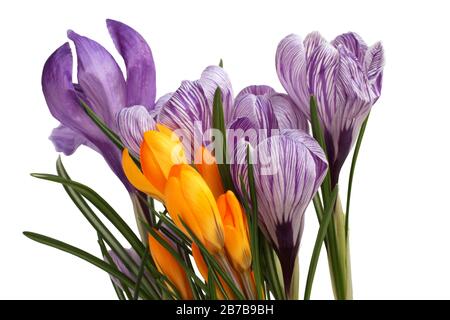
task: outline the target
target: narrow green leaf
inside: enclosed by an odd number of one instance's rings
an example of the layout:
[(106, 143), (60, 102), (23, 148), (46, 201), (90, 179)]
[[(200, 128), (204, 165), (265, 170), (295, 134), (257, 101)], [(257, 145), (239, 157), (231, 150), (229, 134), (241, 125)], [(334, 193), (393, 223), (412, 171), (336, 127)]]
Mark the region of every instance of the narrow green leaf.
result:
[(219, 63), (219, 67), (223, 68), (224, 64), (223, 66), (223, 59), (220, 59)]
[(224, 189), (235, 191), (233, 184), (229, 166), (227, 159), (228, 154), (227, 152), (226, 131), (224, 114), (222, 97), (222, 93), (219, 87), (215, 91), (213, 102), (213, 112), (212, 117), (213, 119), (212, 128), (219, 130), (221, 132), (223, 139), (223, 145), (216, 145), (215, 150), (221, 149), (222, 153), (223, 159), (217, 159), (218, 163), (218, 169), (220, 174)]
[(103, 120), (99, 118), (91, 108), (81, 99), (80, 98), (80, 103), (81, 107), (85, 110), (86, 113), (91, 119), (108, 138), (121, 150), (125, 148), (123, 144), (118, 135), (114, 132), (105, 124)]
[(253, 165), (251, 162), (250, 149), (247, 145), (247, 159), (248, 181), (251, 203), (251, 210), (250, 231), (250, 237), (252, 256), (252, 265), (254, 273), (257, 295), (258, 300), (262, 299), (263, 293), (262, 288), (261, 272), (259, 254), (260, 256), (259, 243), (258, 213), (258, 207), (256, 191), (254, 179), (254, 174)]
[(348, 238), (349, 215), (351, 195), (352, 190), (352, 186), (354, 175), (357, 160), (359, 152), (362, 142), (365, 131), (369, 119), (370, 113), (366, 118), (362, 125), (358, 136), (353, 155), (351, 165), (348, 184), (347, 197), (346, 205), (345, 228), (345, 234), (347, 240)]
[[(72, 184), (72, 181), (59, 176), (36, 174), (32, 176), (56, 182), (63, 183), (65, 189), (69, 196), (80, 211), (98, 233), (100, 233), (102, 237), (105, 241), (118, 256), (129, 270), (136, 275), (138, 274), (138, 267), (133, 259), (129, 255), (125, 249), (98, 217), (82, 197), (75, 189), (78, 185), (76, 184)], [(156, 288), (152, 288), (152, 284), (146, 278), (144, 282), (144, 287), (154, 295), (158, 294)], [(134, 249), (139, 253), (143, 251), (138, 247)], [(59, 174), (64, 174), (59, 170), (65, 169), (58, 166)], [(133, 243), (129, 243), (133, 246)]]
[[(26, 237), (39, 243), (47, 245), (65, 252), (69, 253), (82, 259), (105, 271), (114, 277), (125, 283), (128, 287), (132, 287), (136, 284), (132, 280), (125, 275), (114, 268), (109, 264), (102, 260), (78, 248), (58, 240), (39, 234), (31, 232), (22, 232)], [(146, 291), (141, 290), (140, 295), (143, 299), (151, 299), (152, 297), (145, 292)]]
[(304, 299), (309, 301), (312, 288), (315, 273), (323, 241), (324, 241), (328, 228), (330, 222), (333, 214), (334, 207), (338, 192), (338, 187), (336, 186), (333, 191), (331, 195), (331, 202), (325, 210), (325, 214), (321, 223), (315, 243), (309, 267), (306, 286)]
[(141, 264), (140, 266), (138, 275), (134, 292), (133, 300), (137, 300), (139, 296), (139, 293), (138, 295), (141, 286), (142, 280), (144, 276), (145, 266), (149, 257), (149, 249), (147, 246), (143, 256), (141, 258)]
[[(102, 255), (107, 262), (113, 267), (117, 269), (119, 271), (117, 267), (109, 253), (102, 238), (100, 234), (98, 234), (98, 244), (99, 244)], [(125, 292), (126, 297), (128, 297), (128, 299), (131, 299), (131, 294), (128, 289), (126, 285), (122, 282), (120, 282), (122, 288), (118, 287), (112, 279), (111, 280), (111, 281), (116, 292), (121, 292), (123, 296), (123, 292)], [(120, 295), (118, 295), (118, 298), (122, 300)]]

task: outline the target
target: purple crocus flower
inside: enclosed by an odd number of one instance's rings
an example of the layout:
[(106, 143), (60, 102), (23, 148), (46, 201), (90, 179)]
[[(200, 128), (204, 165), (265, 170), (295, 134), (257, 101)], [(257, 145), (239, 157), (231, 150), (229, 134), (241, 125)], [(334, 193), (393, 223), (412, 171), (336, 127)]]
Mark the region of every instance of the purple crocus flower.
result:
[(283, 39), (278, 46), (276, 56), (276, 65), (278, 76), (282, 84), (299, 109), (309, 118), (310, 114), (309, 100), (311, 95), (316, 96), (318, 103), (318, 113), (325, 135), (328, 156), (333, 185), (338, 182), (339, 172), (355, 141), (361, 126), (372, 106), (380, 96), (381, 90), (384, 59), (383, 47), (379, 42), (369, 48), (356, 33), (342, 34), (330, 43), (325, 40), (319, 33), (315, 32), (308, 35), (303, 42), (298, 35), (290, 35)]
[[(305, 210), (320, 186), (325, 176), (327, 169), (327, 163), (325, 155), (317, 142), (306, 132), (299, 130), (284, 130), (278, 135), (272, 136), (264, 140), (255, 147), (249, 146), (251, 159), (254, 164), (255, 187), (257, 196), (259, 217), (259, 224), (266, 237), (270, 241), (280, 260), (282, 268), (286, 293), (289, 292), (295, 261), (298, 251), (302, 234)], [(240, 179), (241, 175), (247, 181), (247, 169), (246, 160), (247, 146), (243, 144), (237, 153), (238, 163), (231, 166), (232, 175), (234, 183), (242, 192), (246, 192), (247, 185), (241, 186)]]
[[(117, 116), (124, 108), (137, 105), (151, 112), (156, 108), (155, 103), (156, 88), (155, 83), (155, 68), (151, 51), (144, 39), (134, 30), (125, 24), (111, 20), (107, 20), (107, 27), (117, 49), (124, 59), (127, 71), (126, 81), (117, 63), (106, 49), (96, 42), (71, 31), (67, 32), (69, 39), (73, 41), (76, 49), (78, 62), (78, 84), (74, 84), (72, 73), (73, 60), (69, 43), (65, 43), (50, 56), (43, 69), (42, 82), (43, 92), (48, 106), (51, 113), (61, 124), (58, 128), (54, 129), (50, 138), (54, 143), (57, 151), (70, 155), (82, 144), (86, 145), (99, 152), (129, 191), (134, 190), (127, 180), (123, 172), (121, 164), (121, 153), (97, 127), (81, 108), (79, 100), (85, 101), (102, 120), (114, 131), (120, 134), (126, 143), (131, 143), (133, 134), (122, 127), (119, 131), (119, 124), (125, 119), (134, 118), (128, 114)], [(149, 120), (141, 126), (151, 127), (153, 123)], [(138, 107), (138, 112), (143, 112)]]

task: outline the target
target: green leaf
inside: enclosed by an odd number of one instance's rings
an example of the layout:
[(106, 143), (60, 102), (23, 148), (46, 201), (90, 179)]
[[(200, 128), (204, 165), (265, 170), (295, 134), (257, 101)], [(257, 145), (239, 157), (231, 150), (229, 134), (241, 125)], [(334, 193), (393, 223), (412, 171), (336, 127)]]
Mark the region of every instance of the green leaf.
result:
[[(114, 277), (125, 283), (127, 287), (132, 287), (136, 284), (132, 280), (112, 266), (108, 263), (78, 248), (58, 240), (39, 234), (31, 232), (22, 232), (26, 237), (39, 243), (47, 245), (65, 252), (69, 253), (82, 259), (105, 271)], [(150, 299), (153, 297), (144, 290), (140, 290), (140, 296), (144, 299)]]
[(219, 67), (223, 68), (223, 59), (220, 59), (219, 63)]
[[(100, 234), (98, 234), (98, 241), (101, 251), (102, 255), (107, 262), (113, 267), (114, 267), (119, 271), (117, 267), (109, 253)], [(125, 292), (126, 297), (128, 297), (128, 299), (131, 299), (131, 294), (128, 289), (126, 285), (122, 282), (120, 282), (122, 288), (118, 287), (112, 279), (111, 280), (111, 281), (116, 292), (120, 300), (124, 300), (125, 296), (123, 296), (123, 292)]]
[(362, 125), (358, 136), (353, 155), (351, 165), (348, 184), (347, 197), (346, 205), (345, 228), (345, 235), (347, 240), (348, 238), (349, 215), (351, 195), (352, 190), (352, 186), (354, 175), (357, 160), (359, 152), (362, 142), (366, 127), (369, 119), (370, 113), (369, 113)]
[(254, 273), (257, 295), (258, 300), (262, 299), (263, 295), (262, 288), (260, 261), (259, 239), (258, 216), (258, 207), (256, 191), (254, 179), (254, 172), (253, 165), (250, 158), (250, 149), (247, 145), (247, 160), (248, 180), (251, 203), (251, 209), (250, 232), (250, 237), (252, 256), (252, 265)]
[(336, 186), (333, 191), (331, 195), (331, 201), (325, 210), (325, 214), (323, 217), (316, 239), (309, 267), (307, 279), (304, 299), (309, 301), (312, 288), (315, 273), (322, 245), (324, 241), (328, 228), (330, 222), (333, 214), (334, 207), (337, 197), (338, 191), (338, 187)]
[(145, 266), (147, 261), (149, 257), (149, 249), (147, 246), (143, 256), (141, 258), (141, 266), (140, 266), (138, 275), (135, 288), (134, 289), (134, 293), (133, 300), (137, 300), (139, 296), (138, 293), (140, 289), (143, 277), (144, 277)]
[[(59, 176), (40, 174), (35, 174), (31, 176), (51, 181), (62, 183), (69, 196), (84, 216), (90, 223), (93, 227), (102, 237), (105, 241), (118, 256), (131, 273), (138, 274), (138, 267), (133, 259), (129, 255), (125, 249), (98, 217), (76, 189), (80, 186), (78, 184)], [(155, 296), (158, 296), (157, 288), (152, 288), (152, 284), (147, 280), (145, 278), (144, 287)], [(61, 160), (57, 165), (59, 174), (67, 174), (62, 166)], [(141, 254), (142, 250), (138, 245), (135, 249), (132, 242), (129, 243), (131, 244), (138, 254)], [(138, 240), (141, 247), (142, 247), (142, 243)]]
[(212, 128), (219, 130), (222, 134), (223, 140), (222, 139), (223, 144), (222, 146), (218, 145), (215, 146), (215, 151), (221, 149), (223, 157), (223, 159), (218, 159), (218, 169), (220, 174), (224, 189), (235, 191), (233, 184), (229, 166), (227, 162), (227, 152), (226, 131), (224, 114), (222, 98), (222, 93), (219, 87), (215, 91), (213, 102), (213, 112), (212, 117), (213, 119)]

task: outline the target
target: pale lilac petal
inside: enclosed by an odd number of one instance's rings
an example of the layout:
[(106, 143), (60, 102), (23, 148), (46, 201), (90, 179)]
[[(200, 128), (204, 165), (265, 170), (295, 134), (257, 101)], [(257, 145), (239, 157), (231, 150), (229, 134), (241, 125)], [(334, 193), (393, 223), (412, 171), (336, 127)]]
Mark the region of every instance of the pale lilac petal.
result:
[(349, 32), (338, 36), (331, 42), (333, 46), (337, 47), (341, 45), (343, 46), (354, 55), (360, 65), (364, 63), (366, 52), (368, 48), (366, 44), (362, 38), (357, 34), (353, 32)]
[(240, 118), (247, 118), (255, 123), (254, 127), (260, 129), (264, 129), (269, 131), (269, 132), (273, 129), (278, 129), (278, 122), (274, 112), (272, 104), (269, 98), (265, 96), (259, 96), (249, 93), (248, 94), (240, 95), (236, 100), (236, 102), (230, 116), (230, 120), (234, 120)]
[(206, 130), (211, 128), (212, 116), (212, 111), (202, 86), (196, 81), (183, 81), (179, 88), (164, 105), (158, 117), (158, 121), (173, 130), (178, 130), (177, 134), (182, 136), (182, 142), (187, 151), (193, 151), (193, 147), (198, 143), (202, 143), (202, 136)]
[[(337, 76), (340, 64), (340, 60), (339, 51), (331, 45), (326, 43), (318, 47), (312, 54), (307, 63), (307, 83), (309, 90), (308, 96), (313, 95), (317, 98), (318, 104), (318, 110), (321, 117), (321, 120), (327, 124), (332, 123), (335, 113), (340, 109), (342, 104), (345, 100), (342, 90), (337, 81)], [(308, 103), (308, 107), (305, 113), (309, 116), (309, 101)]]
[(140, 152), (140, 147), (143, 141), (143, 134), (147, 131), (155, 129), (156, 124), (154, 120), (148, 111), (146, 107), (138, 105), (122, 109), (119, 113), (117, 117), (117, 125), (121, 139), (128, 149), (132, 151), (135, 156), (139, 156)]
[(269, 96), (276, 93), (276, 92), (272, 87), (265, 85), (252, 85), (247, 87), (240, 91), (241, 92), (237, 95), (236, 100), (239, 100), (239, 98), (246, 95), (247, 94), (252, 94), (258, 96)]
[(99, 115), (109, 126), (115, 126), (115, 116), (122, 108), (126, 106), (126, 84), (122, 73), (119, 67), (109, 52), (96, 42), (88, 38), (79, 35), (73, 31), (69, 31), (68, 36), (74, 43), (77, 51), (78, 65), (78, 81), (83, 91), (90, 101), (90, 106), (98, 116)]
[(269, 97), (272, 104), (276, 118), (277, 118), (279, 129), (299, 129), (308, 132), (309, 128), (307, 119), (303, 112), (299, 111), (292, 100), (288, 95), (284, 94), (274, 94)]
[(81, 134), (63, 125), (60, 125), (52, 131), (51, 135), (49, 138), (54, 145), (57, 152), (61, 152), (68, 156), (74, 153), (79, 146), (83, 144), (86, 144), (88, 140)]
[(156, 102), (154, 107), (150, 112), (154, 119), (158, 119), (159, 115), (160, 114), (163, 107), (170, 99), (172, 97), (173, 93), (171, 92), (172, 93), (168, 93), (160, 97)]
[(111, 36), (117, 49), (124, 59), (127, 71), (127, 76), (126, 83), (127, 89), (126, 106), (142, 105), (150, 110), (154, 107), (156, 92), (156, 79), (155, 66), (151, 50), (142, 36), (132, 28), (120, 22), (107, 19), (107, 26)]
[(372, 86), (374, 91), (377, 98), (377, 100), (381, 93), (382, 81), (382, 75), (384, 64), (384, 50), (382, 44), (378, 42), (372, 46), (367, 50), (364, 62), (364, 67), (367, 73), (368, 79)]
[(214, 95), (217, 88), (219, 87), (221, 91), (222, 95), (224, 114), (226, 124), (230, 119), (229, 115), (233, 105), (233, 92), (231, 82), (227, 74), (224, 69), (218, 66), (208, 66), (203, 72), (200, 79), (198, 81), (202, 87), (207, 100), (209, 104), (211, 109), (212, 109)]
[(306, 111), (309, 105), (309, 93), (307, 89), (306, 76), (306, 57), (305, 48), (302, 40), (299, 36), (292, 34), (283, 39), (278, 46), (276, 54), (276, 70), (281, 83), (287, 92), (300, 110)]
[(327, 43), (327, 40), (324, 38), (322, 36), (319, 32), (315, 31), (310, 33), (305, 37), (303, 44), (304, 42), (305, 52), (305, 57), (306, 61), (309, 60), (312, 54), (315, 50), (318, 47), (322, 45)]

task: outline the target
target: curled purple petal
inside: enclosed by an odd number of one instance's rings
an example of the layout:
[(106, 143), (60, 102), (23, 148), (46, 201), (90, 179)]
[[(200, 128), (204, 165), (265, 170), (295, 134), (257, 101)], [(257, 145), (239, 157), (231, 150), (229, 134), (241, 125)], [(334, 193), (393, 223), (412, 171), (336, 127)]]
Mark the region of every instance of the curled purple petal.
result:
[(126, 88), (127, 86), (126, 106), (142, 105), (150, 110), (154, 107), (156, 92), (156, 79), (155, 66), (151, 50), (142, 36), (132, 28), (120, 22), (108, 19), (107, 26), (111, 36), (117, 49), (124, 59), (127, 71)]
[[(42, 88), (48, 106), (51, 113), (62, 125), (70, 130), (64, 129), (64, 132), (58, 131), (51, 137), (55, 139), (62, 138), (61, 134), (64, 133), (66, 141), (70, 133), (77, 135), (71, 145), (66, 147), (58, 146), (63, 151), (69, 153), (77, 146), (81, 134), (90, 142), (86, 144), (103, 155), (103, 156), (113, 171), (121, 180), (127, 189), (131, 191), (131, 186), (125, 176), (121, 166), (121, 155), (119, 150), (115, 147), (86, 114), (79, 104), (79, 93), (74, 86), (72, 80), (72, 71), (73, 63), (72, 56), (69, 44), (67, 43), (56, 50), (48, 59), (44, 66), (42, 77)], [(58, 143), (63, 141), (59, 139)]]
[(85, 95), (89, 98), (90, 106), (96, 114), (100, 116), (103, 120), (107, 124), (114, 129), (115, 123), (115, 116), (126, 104), (126, 84), (122, 73), (118, 65), (109, 52), (96, 42), (86, 37), (81, 36), (72, 31), (68, 31), (68, 36), (74, 43), (77, 51), (78, 65), (78, 81)]
[(88, 142), (88, 140), (81, 134), (63, 125), (60, 125), (52, 131), (51, 135), (49, 138), (53, 143), (57, 152), (61, 152), (68, 156), (74, 153), (79, 146)]

